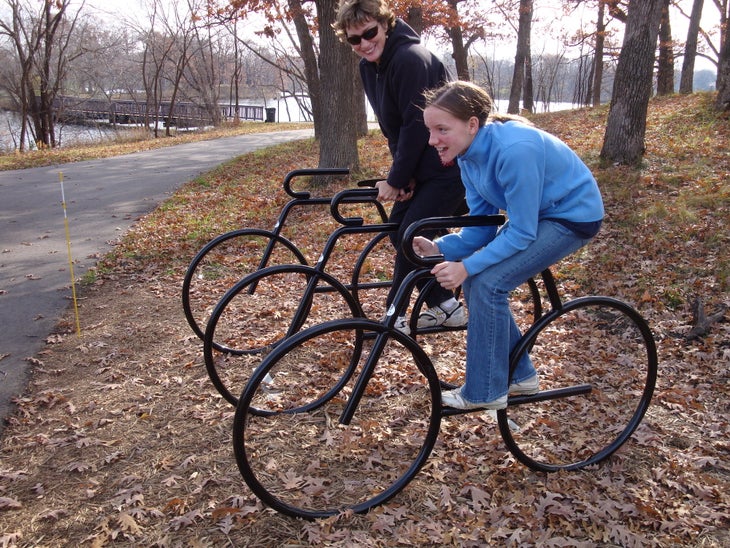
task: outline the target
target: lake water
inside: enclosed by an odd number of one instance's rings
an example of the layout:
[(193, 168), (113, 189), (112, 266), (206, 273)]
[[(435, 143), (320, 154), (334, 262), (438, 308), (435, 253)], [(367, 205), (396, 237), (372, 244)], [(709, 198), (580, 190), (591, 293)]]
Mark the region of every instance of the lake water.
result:
[[(56, 137), (61, 146), (72, 146), (77, 144), (95, 142), (112, 141), (125, 131), (133, 131), (133, 129), (115, 128), (105, 124), (101, 124), (85, 126), (68, 124), (59, 124), (56, 129), (57, 133)], [(247, 104), (262, 106), (276, 109), (275, 122), (294, 122), (311, 121), (311, 119), (293, 97), (279, 100), (259, 101), (246, 101)], [(0, 111), (0, 154), (13, 152), (18, 146), (20, 127), (17, 114), (7, 111)], [(570, 103), (551, 103), (547, 106), (542, 103), (536, 103), (537, 112), (555, 111), (576, 108)], [(507, 100), (495, 101), (498, 110), (506, 112)], [(368, 121), (374, 122), (376, 118), (368, 103), (367, 108)], [(31, 143), (26, 143), (27, 148), (31, 148)]]
[[(56, 129), (56, 139), (62, 146), (71, 146), (84, 143), (110, 141), (114, 141), (121, 132), (134, 130), (116, 129), (108, 125), (103, 124), (93, 125), (57, 124)], [(20, 138), (20, 126), (19, 117), (16, 113), (8, 111), (0, 111), (0, 153), (10, 153), (18, 149)], [(35, 148), (35, 144), (26, 138), (26, 145), (27, 149)]]
[[(260, 102), (255, 104), (276, 108), (276, 121), (281, 122), (288, 122), (311, 121), (302, 114), (301, 110), (294, 99), (286, 99), (288, 100), (270, 101), (264, 105)], [(563, 102), (553, 102), (549, 103), (535, 102), (536, 113), (553, 112), (576, 108), (575, 104)], [(508, 104), (508, 100), (495, 100), (495, 106), (499, 112), (506, 112)], [(368, 121), (375, 122), (376, 120), (374, 112), (368, 103), (366, 109)]]
[[(56, 138), (62, 147), (84, 143), (110, 141), (115, 139), (122, 133), (135, 131), (139, 126), (120, 127), (119, 124), (116, 128), (104, 123), (87, 125), (61, 124), (56, 125)], [(276, 109), (275, 121), (280, 122), (294, 122), (311, 121), (295, 99), (290, 98), (285, 100), (255, 101), (246, 101), (245, 104)], [(13, 152), (18, 148), (20, 136), (20, 127), (19, 116), (13, 112), (0, 110), (0, 154)], [(35, 144), (28, 140), (25, 145), (27, 149), (35, 148)], [(186, 128), (191, 131), (197, 128)]]

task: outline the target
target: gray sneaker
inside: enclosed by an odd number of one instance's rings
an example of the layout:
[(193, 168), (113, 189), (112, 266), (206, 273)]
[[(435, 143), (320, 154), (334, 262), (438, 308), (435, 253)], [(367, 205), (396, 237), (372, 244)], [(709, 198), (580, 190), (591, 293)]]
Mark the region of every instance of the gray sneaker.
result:
[(406, 335), (410, 335), (411, 333), (410, 328), (404, 316), (400, 316), (396, 318), (394, 326), (395, 329)]
[(531, 395), (536, 394), (539, 390), (539, 380), (537, 375), (533, 375), (533, 376), (521, 382), (517, 383), (512, 383), (509, 387), (509, 395)]
[(417, 328), (438, 327), (442, 326), (451, 327), (461, 327), (466, 325), (468, 320), (466, 310), (462, 303), (458, 303), (455, 309), (448, 313), (438, 305), (430, 308), (419, 315)]
[[(410, 336), (411, 333), (409, 324), (405, 317), (406, 316), (397, 316), (394, 323), (393, 327), (397, 330), (406, 335)], [(388, 321), (388, 317), (393, 314), (393, 311), (389, 311), (389, 314), (384, 315), (381, 321), (384, 323)]]
[(508, 399), (506, 395), (489, 402), (472, 402), (464, 398), (461, 393), (461, 387), (455, 389), (443, 392), (441, 393), (442, 405), (462, 410), (479, 409), (497, 410), (506, 408)]

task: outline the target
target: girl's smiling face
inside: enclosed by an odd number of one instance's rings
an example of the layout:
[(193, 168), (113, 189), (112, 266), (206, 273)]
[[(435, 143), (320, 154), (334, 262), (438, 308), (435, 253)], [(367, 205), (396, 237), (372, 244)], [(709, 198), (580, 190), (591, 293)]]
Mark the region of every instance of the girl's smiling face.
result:
[[(377, 22), (374, 18), (360, 24), (347, 27), (346, 32), (348, 39), (353, 37), (360, 42), (356, 44), (349, 43), (356, 54), (370, 62), (378, 62), (382, 56), (387, 38), (386, 31), (386, 24)], [(374, 32), (377, 28), (377, 33), (369, 38), (363, 38), (363, 35), (368, 36)]]
[(454, 161), (457, 156), (464, 153), (469, 147), (480, 127), (478, 119), (473, 115), (467, 122), (442, 109), (432, 105), (425, 108), (423, 115), (424, 122), (429, 131), (429, 145), (435, 147), (443, 164), (447, 165)]

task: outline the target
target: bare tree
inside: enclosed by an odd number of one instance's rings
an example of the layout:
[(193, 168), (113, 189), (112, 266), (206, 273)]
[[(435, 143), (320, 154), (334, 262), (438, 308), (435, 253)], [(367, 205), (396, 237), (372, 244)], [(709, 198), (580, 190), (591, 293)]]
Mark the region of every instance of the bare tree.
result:
[[(243, 16), (250, 12), (262, 13), (268, 17), (267, 36), (274, 40), (280, 33), (289, 37), (298, 59), (284, 67), (285, 75), (294, 76), (293, 68), (296, 64), (311, 105), (316, 138), (320, 143), (319, 167), (348, 167), (354, 170), (359, 169), (359, 161), (357, 149), (357, 134), (362, 131), (361, 117), (364, 113), (364, 106), (359, 103), (363, 95), (357, 95), (355, 85), (356, 73), (351, 48), (340, 42), (331, 26), (335, 18), (338, 0), (313, 0), (306, 3), (301, 0), (286, 0), (285, 10), (277, 0), (227, 0), (223, 8), (217, 6), (222, 17), (229, 17), (233, 12)], [(281, 66), (276, 60), (271, 60), (274, 65)]]
[(548, 110), (550, 103), (560, 96), (562, 90), (559, 89), (564, 82), (564, 78), (560, 80), (561, 71), (564, 61), (564, 54), (556, 55), (540, 55), (537, 60), (533, 68), (533, 72), (536, 76), (536, 88), (535, 100), (543, 103), (544, 109)]
[(657, 95), (668, 95), (674, 93), (674, 60), (673, 43), (670, 20), (669, 10), (670, 0), (663, 0), (662, 12), (659, 33), (659, 49), (657, 79)]
[(69, 65), (63, 86), (65, 94), (70, 94), (96, 98), (107, 97), (115, 91), (124, 87), (123, 80), (120, 76), (124, 73), (130, 71), (128, 62), (134, 55), (134, 51), (128, 47), (127, 39), (128, 35), (126, 29), (122, 32), (108, 28), (101, 22), (87, 16), (82, 23), (83, 29), (79, 46), (83, 51), (83, 55), (77, 55)]
[(142, 64), (141, 71), (145, 94), (144, 124), (148, 127), (153, 123), (153, 132), (155, 137), (159, 137), (159, 125), (160, 111), (163, 98), (163, 73), (165, 66), (169, 61), (174, 44), (170, 37), (155, 30), (158, 17), (156, 0), (155, 1), (150, 16), (150, 27), (143, 39), (144, 49), (142, 57)]
[(75, 62), (71, 73), (74, 77), (79, 73), (90, 80), (95, 88), (93, 96), (102, 96), (111, 102), (114, 98), (123, 96), (138, 102), (143, 102), (141, 95), (143, 87), (140, 68), (142, 64), (141, 59), (142, 54), (140, 37), (143, 36), (141, 31), (126, 23), (99, 34), (94, 50), (90, 55), (86, 55)]
[(728, 25), (730, 21), (730, 0), (713, 0), (720, 11), (720, 46), (718, 58), (718, 70), (716, 84), (718, 92), (716, 100), (716, 107), (723, 111), (730, 111), (730, 29)]
[(29, 94), (34, 93), (32, 87), (34, 60), (41, 45), (25, 27), (31, 25), (25, 6), (18, 0), (8, 0), (7, 4), (11, 10), (10, 20), (0, 19), (0, 31), (13, 44), (15, 60), (19, 75), (17, 80), (13, 80), (14, 71), (9, 72), (3, 80), (3, 87), (14, 99), (20, 111), (21, 125), (18, 148), (21, 152), (25, 150), (27, 140), (28, 126), (28, 115), (30, 111), (30, 103)]
[[(167, 123), (164, 128), (167, 136), (171, 134), (170, 130), (175, 118), (174, 114), (181, 90), (181, 84), (186, 73), (191, 59), (195, 55), (203, 55), (201, 49), (196, 50), (194, 46), (197, 35), (196, 24), (192, 16), (195, 7), (189, 2), (182, 8), (180, 3), (167, 4), (160, 0), (154, 0), (155, 4), (160, 15), (159, 22), (164, 31), (163, 41), (169, 44), (170, 48), (165, 48), (167, 54), (162, 66), (163, 70), (161, 74), (170, 85), (168, 93), (169, 103), (167, 111)], [(159, 98), (164, 100), (164, 91)]]
[(508, 112), (514, 114), (519, 113), (519, 100), (522, 95), (525, 78), (525, 73), (529, 57), (531, 26), (533, 10), (533, 0), (520, 0), (519, 11), (519, 16), (518, 37), (515, 57), (514, 72), (509, 99)]
[[(225, 30), (203, 16), (195, 16), (192, 20), (191, 54), (183, 72), (186, 89), (187, 98), (203, 109), (214, 126), (220, 125), (222, 118), (221, 109), (219, 103), (221, 91), (221, 68), (224, 62), (223, 42), (219, 34)], [(191, 13), (196, 13), (197, 7), (189, 0), (188, 1), (189, 8)]]
[(606, 72), (617, 57), (620, 47), (612, 38), (617, 28), (621, 28), (625, 25), (626, 17), (623, 0), (569, 0), (563, 3), (566, 11), (565, 17), (572, 17), (574, 11), (582, 4), (589, 9), (595, 9), (595, 26), (591, 28), (579, 28), (567, 45), (571, 47), (579, 47), (580, 52), (578, 78), (576, 78), (576, 87), (573, 91), (573, 102), (578, 104), (600, 106), (606, 85), (604, 81)]
[(34, 9), (36, 2), (17, 0), (5, 0), (9, 10), (8, 17), (0, 19), (0, 36), (5, 36), (12, 45), (18, 74), (14, 74), (16, 82), (4, 81), (2, 85), (13, 97), (20, 110), (21, 123), (19, 151), (25, 150), (29, 130), (38, 146), (56, 147), (54, 103), (60, 91), (70, 61), (80, 53), (76, 46), (80, 38), (75, 35), (80, 10), (73, 13), (69, 11), (70, 0), (43, 0), (38, 10)]
[(601, 96), (604, 62), (604, 56), (605, 34), (606, 30), (605, 21), (605, 2), (599, 0), (596, 27), (595, 49), (594, 56), (591, 91), (591, 102), (593, 106), (598, 106), (601, 102)]
[(612, 97), (601, 154), (601, 158), (605, 161), (622, 164), (636, 164), (643, 156), (645, 145), (646, 116), (652, 91), (652, 75), (663, 0), (630, 0), (623, 44), (614, 81)]
[(239, 112), (240, 88), (242, 72), (242, 62), (239, 42), (238, 37), (238, 26), (239, 18), (234, 14), (229, 31), (232, 31), (233, 42), (233, 70), (230, 76), (229, 99), (229, 104), (234, 104), (235, 121), (239, 122)]
[(704, 0), (694, 0), (690, 17), (684, 52), (680, 81), (679, 92), (683, 94), (691, 93), (693, 91), (694, 69), (697, 52), (698, 41), (698, 37), (700, 26), (700, 21), (704, 3)]
[(465, 45), (462, 29), (458, 15), (458, 3), (462, 0), (448, 0), (448, 5), (450, 9), (450, 19), (446, 26), (446, 30), (450, 38), (452, 46), (452, 56), (455, 62), (457, 77), (462, 80), (469, 80), (469, 72), (467, 56), (468, 45)]

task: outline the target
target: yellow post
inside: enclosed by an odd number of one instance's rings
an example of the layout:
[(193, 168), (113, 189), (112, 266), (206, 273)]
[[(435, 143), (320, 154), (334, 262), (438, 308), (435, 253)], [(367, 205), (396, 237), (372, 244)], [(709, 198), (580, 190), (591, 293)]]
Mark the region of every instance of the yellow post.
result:
[(75, 286), (75, 280), (71, 248), (71, 244), (69, 226), (66, 207), (65, 196), (63, 181), (63, 173), (59, 171), (59, 178), (61, 187), (62, 203), (64, 217), (65, 231), (68, 255), (72, 290), (72, 295), (74, 308), (77, 336), (81, 335), (80, 323)]

